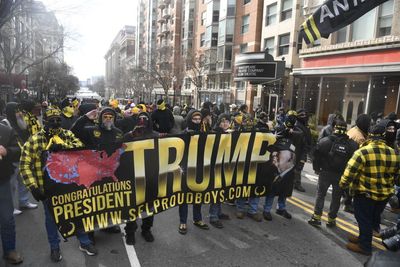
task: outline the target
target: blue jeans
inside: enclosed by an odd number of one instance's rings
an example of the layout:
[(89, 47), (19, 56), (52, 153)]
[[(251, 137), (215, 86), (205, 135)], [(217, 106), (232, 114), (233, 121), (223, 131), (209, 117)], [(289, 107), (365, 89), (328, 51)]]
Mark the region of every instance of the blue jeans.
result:
[[(249, 214), (253, 214), (257, 213), (258, 204), (260, 199), (260, 198), (256, 197), (258, 198), (248, 198), (249, 205), (249, 209), (247, 211)], [(242, 212), (246, 212), (246, 200), (245, 198), (240, 198), (236, 200), (236, 203), (237, 211)]]
[(363, 250), (367, 252), (371, 252), (372, 248), (371, 244), (373, 235), (373, 230), (379, 231), (379, 225), (381, 213), (384, 211), (387, 201), (376, 201), (366, 197), (363, 195), (356, 195), (354, 198), (354, 214), (358, 224), (359, 230), (359, 241), (360, 246)]
[[(265, 197), (264, 212), (270, 212), (272, 208), (275, 197), (276, 196), (268, 196), (268, 195)], [(279, 196), (278, 199), (278, 210), (285, 210), (286, 208), (286, 197), (282, 196)]]
[[(28, 204), (29, 200), (29, 191), (23, 183), (22, 180), (21, 175), (20, 177), (19, 172), (18, 163), (17, 165), (13, 165), (16, 167), (15, 172), (12, 176), (11, 179), (11, 183), (12, 193), (13, 197), (14, 207), (17, 208), (21, 206), (25, 206)], [(19, 192), (18, 193), (18, 194), (15, 193)]]
[[(183, 205), (179, 205), (179, 212), (180, 222), (181, 224), (185, 224), (187, 223), (188, 211), (188, 205), (186, 204), (181, 204)], [(200, 221), (202, 220), (201, 209), (201, 204), (193, 204), (193, 221), (195, 222)]]
[[(52, 216), (51, 216), (50, 212), (48, 208), (48, 201), (50, 200), (45, 200), (43, 203), (45, 214), (45, 223), (47, 234), (49, 244), (51, 249), (59, 249), (59, 246), (60, 240), (57, 227)], [(91, 244), (91, 242), (87, 234), (83, 232), (78, 231), (76, 235), (81, 245), (83, 246)]]
[(219, 215), (223, 214), (222, 213), (221, 203), (212, 203), (210, 204), (209, 213), (209, 218), (210, 222), (214, 222), (219, 220)]
[(11, 251), (15, 250), (16, 245), (16, 241), (15, 222), (13, 212), (13, 204), (10, 183), (10, 181), (0, 184), (0, 226), (1, 230), (0, 231), (3, 250), (4, 253), (7, 253)]

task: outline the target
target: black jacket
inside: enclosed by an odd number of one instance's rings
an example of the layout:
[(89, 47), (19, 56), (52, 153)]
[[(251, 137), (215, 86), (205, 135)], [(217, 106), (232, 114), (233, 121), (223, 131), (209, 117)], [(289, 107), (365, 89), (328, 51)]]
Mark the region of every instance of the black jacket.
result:
[(296, 162), (298, 163), (301, 161), (307, 162), (307, 153), (311, 151), (312, 140), (311, 133), (310, 129), (308, 127), (298, 120), (297, 120), (295, 124), (295, 128), (294, 129), (301, 132), (302, 136), (300, 137), (298, 136), (294, 139), (293, 140), (296, 147)]
[(68, 130), (70, 130), (74, 123), (77, 119), (77, 117), (76, 116), (68, 117), (70, 118), (66, 117), (63, 113), (61, 116), (61, 128)]
[(158, 132), (161, 133), (168, 133), (170, 132), (174, 125), (174, 118), (172, 112), (167, 108), (163, 110), (158, 109), (152, 113), (151, 117), (153, 124), (153, 129)]
[(348, 161), (353, 154), (358, 148), (358, 144), (351, 139), (349, 139), (347, 135), (341, 135), (333, 134), (323, 138), (317, 143), (314, 153), (313, 168), (316, 172), (325, 171), (327, 172), (341, 174), (343, 170), (341, 170), (340, 166), (336, 166), (334, 160), (331, 158), (335, 155), (332, 155), (331, 149), (337, 138), (343, 138), (341, 142), (346, 144), (346, 148), (348, 151), (348, 158), (344, 161)]
[[(77, 137), (83, 142), (86, 148), (100, 150), (107, 148), (107, 153), (111, 153), (122, 145), (123, 139), (123, 134), (121, 130), (115, 127), (114, 126), (111, 130), (107, 130), (101, 126), (102, 124), (101, 118), (105, 110), (103, 110), (99, 116), (99, 125), (90, 126), (86, 126), (91, 120), (85, 115), (80, 117), (75, 123), (72, 127), (71, 130), (74, 134)], [(112, 110), (111, 108), (107, 110)]]
[(0, 161), (0, 184), (8, 181), (15, 170), (13, 163), (18, 161), (20, 156), (20, 148), (18, 145), (15, 131), (11, 128), (7, 126), (0, 124), (0, 143), (7, 151), (7, 155), (3, 157)]

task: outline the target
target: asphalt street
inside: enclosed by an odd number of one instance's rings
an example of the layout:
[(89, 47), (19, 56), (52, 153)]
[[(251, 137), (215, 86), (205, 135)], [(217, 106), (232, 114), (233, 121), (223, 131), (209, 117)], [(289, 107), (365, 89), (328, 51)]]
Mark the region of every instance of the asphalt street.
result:
[[(202, 230), (191, 224), (191, 210), (189, 206), (188, 234), (184, 235), (178, 234), (179, 217), (177, 208), (156, 215), (153, 230), (155, 241), (149, 244), (140, 236), (140, 229), (136, 235), (136, 246), (125, 246), (123, 233), (119, 234), (110, 234), (102, 232), (96, 233), (96, 245), (100, 254), (91, 257), (83, 254), (78, 248), (79, 245), (75, 237), (61, 242), (63, 260), (58, 263), (51, 263), (49, 256), (50, 252), (46, 236), (44, 222), (44, 215), (42, 206), (35, 210), (28, 210), (16, 217), (17, 229), (17, 247), (24, 257), (24, 263), (18, 266), (63, 266), (67, 267), (94, 266), (105, 267), (122, 266), (255, 266), (362, 266), (368, 258), (348, 251), (344, 248), (349, 233), (357, 233), (357, 227), (353, 215), (340, 211), (337, 227), (333, 229), (327, 228), (324, 223), (320, 228), (311, 227), (307, 222), (311, 215), (314, 203), (317, 177), (311, 170), (311, 165), (307, 164), (303, 173), (303, 184), (307, 192), (303, 193), (294, 192), (293, 197), (288, 200), (288, 211), (294, 216), (290, 221), (276, 214), (273, 208), (273, 221), (254, 222), (249, 216), (242, 220), (235, 219), (235, 206), (223, 205), (223, 211), (231, 216), (231, 220), (224, 222), (224, 229), (217, 229), (211, 226), (209, 230)], [(391, 225), (395, 215), (385, 210), (382, 222), (387, 226)], [(203, 219), (208, 222), (208, 205), (203, 205)], [(379, 240), (375, 239), (373, 244), (375, 250), (384, 249)], [(325, 212), (329, 205), (330, 194), (325, 204)], [(0, 266), (7, 266), (4, 261), (0, 261)], [(259, 208), (262, 212), (263, 197)]]

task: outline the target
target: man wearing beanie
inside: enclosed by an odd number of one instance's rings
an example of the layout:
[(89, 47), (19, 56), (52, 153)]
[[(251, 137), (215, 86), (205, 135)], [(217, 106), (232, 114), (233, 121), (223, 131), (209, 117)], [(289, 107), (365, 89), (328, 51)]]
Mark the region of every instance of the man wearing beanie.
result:
[(151, 114), (151, 118), (153, 123), (153, 129), (161, 134), (170, 133), (170, 132), (174, 125), (174, 117), (171, 111), (167, 108), (166, 109), (166, 105), (165, 100), (161, 99), (157, 101), (157, 110), (156, 110)]
[(314, 154), (313, 169), (319, 175), (316, 201), (312, 218), (307, 222), (311, 225), (316, 226), (321, 226), (321, 218), (324, 205), (325, 197), (329, 187), (332, 186), (332, 198), (328, 216), (328, 221), (327, 226), (332, 227), (336, 226), (336, 219), (338, 211), (340, 207), (340, 201), (342, 194), (342, 192), (339, 186), (339, 181), (348, 161), (352, 156), (354, 152), (358, 149), (358, 144), (354, 141), (348, 138), (346, 134), (347, 126), (346, 122), (338, 119), (334, 124), (334, 130), (332, 134), (321, 139), (318, 141)]
[(368, 140), (362, 144), (349, 161), (339, 183), (340, 187), (344, 189), (349, 188), (351, 193), (354, 197), (354, 212), (359, 228), (359, 237), (350, 236), (349, 242), (346, 246), (349, 250), (366, 255), (370, 255), (372, 250), (371, 246), (373, 231), (379, 232), (380, 228), (380, 217), (385, 207), (388, 200), (394, 193), (394, 187), (395, 183), (399, 185), (400, 156), (396, 154), (394, 150), (386, 144), (384, 139), (385, 131), (385, 126), (379, 123), (371, 128)]

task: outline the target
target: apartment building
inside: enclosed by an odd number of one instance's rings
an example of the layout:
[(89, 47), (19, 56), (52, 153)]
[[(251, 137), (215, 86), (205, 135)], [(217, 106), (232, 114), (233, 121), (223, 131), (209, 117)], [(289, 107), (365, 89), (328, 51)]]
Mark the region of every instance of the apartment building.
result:
[(112, 42), (109, 49), (104, 57), (106, 61), (105, 82), (107, 88), (111, 91), (110, 93), (120, 97), (125, 97), (127, 94), (126, 90), (130, 88), (125, 88), (125, 80), (130, 78), (127, 72), (129, 69), (133, 68), (136, 61), (135, 54), (135, 42), (136, 30), (134, 26), (126, 25), (120, 30)]
[(26, 69), (34, 62), (40, 60), (51, 55), (47, 60), (55, 59), (62, 62), (64, 58), (63, 41), (64, 29), (58, 22), (54, 13), (48, 11), (43, 3), (38, 1), (27, 0), (22, 3), (21, 10), (26, 11), (15, 13), (15, 16), (2, 26), (0, 34), (2, 35), (2, 49), (0, 53), (0, 98), (7, 99), (11, 93), (9, 87), (25, 87), (32, 88), (38, 85), (32, 83), (33, 77), (30, 77), (30, 68)]
[(252, 52), (259, 51), (261, 43), (262, 0), (205, 0), (203, 1), (196, 1), (195, 16), (195, 31), (193, 48), (195, 54), (203, 56), (205, 66), (202, 74), (203, 80), (201, 84), (201, 88), (194, 88), (193, 83), (190, 87), (190, 79), (185, 79), (185, 88), (191, 87), (195, 96), (197, 104), (207, 101), (214, 102), (218, 104), (228, 104), (234, 102), (241, 104), (246, 103), (251, 106), (256, 92), (255, 87), (243, 82), (234, 83), (233, 80), (235, 54), (242, 52)]
[(300, 59), (297, 51), (298, 33), (300, 26), (304, 21), (305, 17), (302, 9), (303, 0), (265, 0), (263, 7), (262, 38), (261, 51), (268, 49), (268, 53), (274, 57), (274, 60), (284, 60), (286, 69), (284, 78), (270, 81), (265, 83), (258, 87), (257, 97), (255, 99), (256, 104), (260, 104), (269, 113), (273, 112), (279, 107), (289, 108), (291, 106), (293, 82), (293, 78), (290, 74), (291, 70), (300, 66)]
[[(386, 115), (391, 112), (399, 113), (400, 87), (400, 22), (398, 18), (400, 14), (400, 0), (389, 0), (366, 14), (351, 24), (332, 34), (328, 39), (324, 39), (310, 47), (303, 47), (299, 54), (300, 66), (292, 70), (295, 81), (293, 87), (294, 93), (292, 99), (293, 107), (303, 107), (316, 115), (320, 124), (325, 124), (329, 113), (336, 111), (342, 113), (347, 123), (353, 125), (358, 115), (362, 113), (367, 113), (375, 116), (380, 113)], [(310, 0), (304, 7), (305, 14), (310, 15), (323, 1)]]

